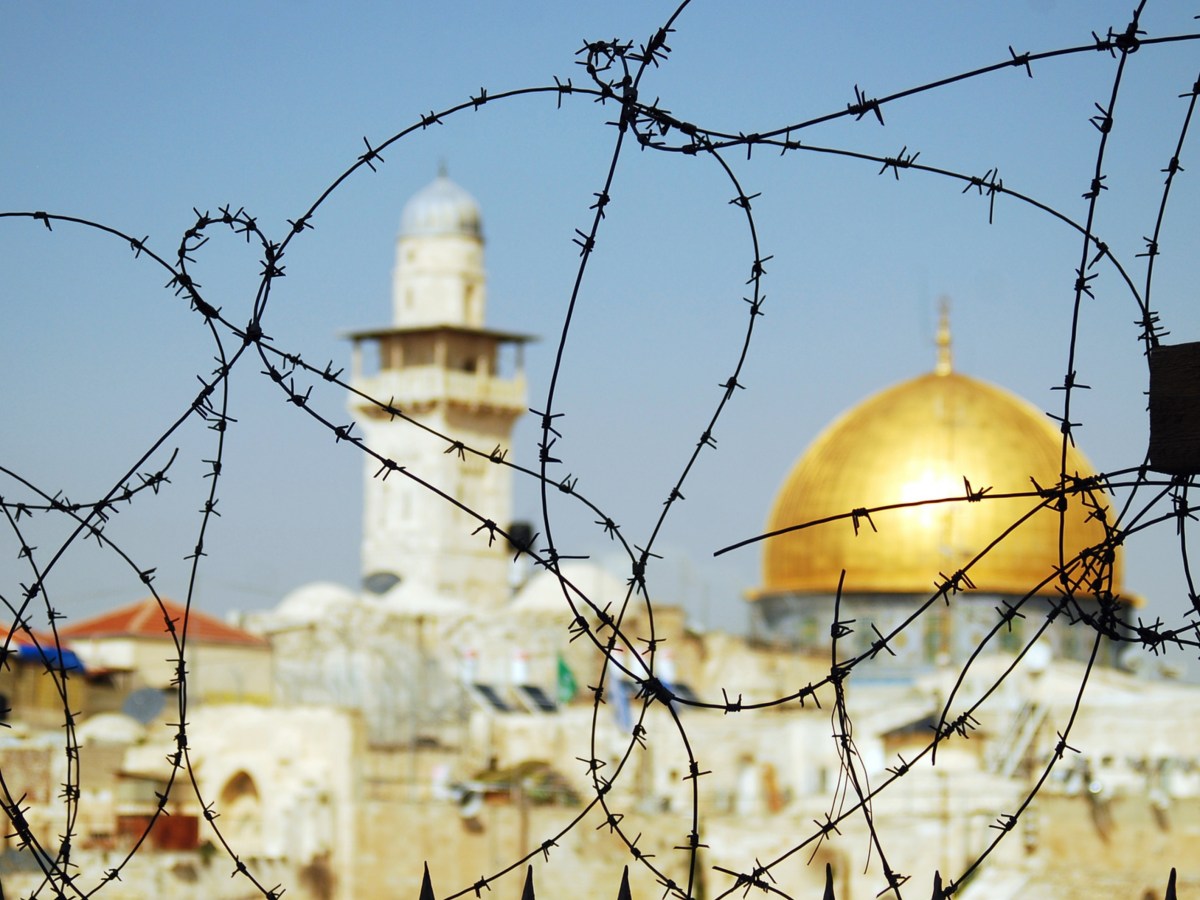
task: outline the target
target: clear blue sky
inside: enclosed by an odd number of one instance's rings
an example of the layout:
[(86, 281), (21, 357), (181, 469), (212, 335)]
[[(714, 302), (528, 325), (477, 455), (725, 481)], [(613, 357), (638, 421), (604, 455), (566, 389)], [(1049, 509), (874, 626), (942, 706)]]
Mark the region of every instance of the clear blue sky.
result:
[[(587, 80), (574, 55), (585, 39), (646, 39), (673, 9), (665, 3), (449, 3), (8, 5), (0, 15), (0, 211), (42, 210), (100, 221), (137, 236), (168, 257), (198, 210), (244, 207), (276, 239), (363, 150), (364, 135), (376, 146), (426, 113), (504, 89)], [(653, 576), (667, 601), (686, 591), (707, 622), (737, 623), (741, 590), (758, 582), (758, 548), (712, 560), (712, 550), (757, 533), (790, 463), (834, 415), (873, 392), (932, 367), (937, 298), (953, 299), (956, 366), (1058, 411), (1080, 238), (1051, 216), (1002, 197), (989, 226), (987, 202), (946, 178), (914, 172), (879, 177), (879, 164), (823, 154), (733, 151), (725, 156), (753, 201), (767, 270), (765, 309), (736, 398), (661, 537)], [(710, 160), (626, 149), (607, 218), (585, 286), (558, 394), (563, 467), (641, 545), (733, 369), (747, 313), (742, 298), (753, 253), (729, 183)], [(573, 229), (585, 228), (614, 144), (613, 108), (585, 98), (540, 95), (463, 112), (388, 149), (379, 173), (359, 172), (330, 198), (290, 249), (263, 326), (277, 345), (317, 362), (348, 363), (344, 331), (387, 322), (394, 236), (402, 203), (446, 162), (453, 177), (481, 201), (487, 234), (491, 324), (545, 336), (528, 354), (532, 406), (540, 405), (578, 258)], [(52, 493), (98, 498), (190, 402), (213, 351), (197, 316), (163, 287), (165, 276), (117, 241), (83, 229), (0, 219), (0, 283), (3, 434), (0, 463)], [(760, 132), (845, 109), (858, 84), (869, 97), (892, 93), (1025, 53), (1081, 45), (1128, 22), (1130, 3), (1021, 1), (986, 8), (938, 3), (697, 3), (681, 16), (666, 64), (646, 74), (641, 92), (685, 120), (731, 132)], [(235, 373), (223, 486), (196, 597), (210, 611), (267, 606), (311, 579), (357, 582), (361, 460), (293, 410), (251, 364)], [(1003, 71), (887, 105), (885, 123), (841, 119), (794, 134), (805, 144), (893, 156), (905, 147), (925, 164), (980, 176), (997, 166), (1005, 184), (1081, 221), (1100, 134), (1088, 120), (1110, 95), (1116, 60), (1093, 51)], [(1200, 62), (1200, 44), (1183, 42), (1131, 55), (1110, 144), (1095, 228), (1141, 286), (1161, 185)], [(1147, 444), (1146, 377), (1132, 296), (1102, 267), (1080, 327), (1078, 441), (1101, 471), (1139, 464)], [(169, 595), (183, 595), (213, 435), (192, 421), (143, 470), (180, 448), (170, 487), (116, 515), (107, 529)], [(1200, 338), (1194, 275), (1198, 198), (1186, 147), (1157, 262), (1151, 301), (1177, 342)], [(56, 607), (78, 616), (142, 596), (142, 586), (108, 555), (80, 547), (61, 560), (48, 584)], [(250, 318), (258, 254), (228, 235), (198, 252), (195, 272), (209, 299), (237, 323)], [(1167, 619), (1183, 612), (1177, 541), (1169, 524), (1130, 545), (1127, 582)], [(562, 510), (559, 551), (603, 556), (608, 545), (590, 520)], [(1151, 2), (1142, 22), (1151, 37), (1200, 30), (1178, 4)], [(3, 591), (12, 600), (29, 577), (6, 534)], [(43, 554), (62, 540), (61, 523), (35, 522), (29, 539)], [(313, 399), (333, 420), (345, 419), (343, 396), (319, 386)], [(528, 422), (518, 430), (515, 458), (532, 465), (537, 435)], [(518, 483), (518, 512), (536, 514), (535, 484)], [(6, 480), (0, 490), (10, 500), (23, 490)]]

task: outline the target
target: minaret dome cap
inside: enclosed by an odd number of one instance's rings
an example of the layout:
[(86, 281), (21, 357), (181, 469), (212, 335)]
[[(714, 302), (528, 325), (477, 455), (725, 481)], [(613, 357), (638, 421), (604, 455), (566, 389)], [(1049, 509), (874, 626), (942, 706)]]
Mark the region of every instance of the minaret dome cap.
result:
[(400, 236), (405, 237), (452, 235), (460, 235), (482, 240), (482, 220), (478, 203), (467, 191), (454, 182), (442, 171), (434, 180), (419, 191), (405, 204), (401, 215)]

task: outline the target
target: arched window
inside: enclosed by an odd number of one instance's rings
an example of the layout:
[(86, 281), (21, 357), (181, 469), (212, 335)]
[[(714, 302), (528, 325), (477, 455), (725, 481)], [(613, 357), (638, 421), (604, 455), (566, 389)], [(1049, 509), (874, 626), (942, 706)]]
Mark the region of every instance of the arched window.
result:
[(261, 800), (256, 784), (250, 775), (243, 770), (231, 777), (220, 793), (216, 811), (219, 815), (214, 823), (235, 853), (241, 856), (256, 856), (262, 851), (262, 821)]

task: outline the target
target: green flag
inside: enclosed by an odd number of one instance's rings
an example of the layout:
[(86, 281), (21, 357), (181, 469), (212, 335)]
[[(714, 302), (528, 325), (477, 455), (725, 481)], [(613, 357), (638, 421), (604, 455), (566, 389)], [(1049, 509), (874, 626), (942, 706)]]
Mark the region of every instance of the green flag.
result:
[(577, 691), (577, 682), (573, 673), (560, 652), (557, 658), (557, 700), (560, 705), (565, 705), (574, 697)]

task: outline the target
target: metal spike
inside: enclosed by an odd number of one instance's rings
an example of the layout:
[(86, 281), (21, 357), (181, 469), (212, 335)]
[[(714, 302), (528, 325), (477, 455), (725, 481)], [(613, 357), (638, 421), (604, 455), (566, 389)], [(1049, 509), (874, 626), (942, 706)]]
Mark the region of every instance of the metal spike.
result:
[[(629, 869), (627, 864), (623, 871), (622, 881), (618, 893), (617, 900), (632, 900), (629, 884)], [(1169, 900), (1174, 900), (1173, 895)]]
[(1176, 887), (1176, 869), (1172, 866), (1166, 891), (1164, 896), (1164, 900), (1177, 900)]
[(420, 893), (419, 900), (435, 900), (435, 896), (431, 884), (427, 861), (424, 865), (424, 871)]
[(536, 900), (534, 890), (533, 873), (532, 864), (527, 868), (527, 875), (522, 894), (522, 900)]
[(823, 900), (836, 900), (834, 892), (833, 873), (831, 863), (826, 862), (826, 882), (823, 896)]

